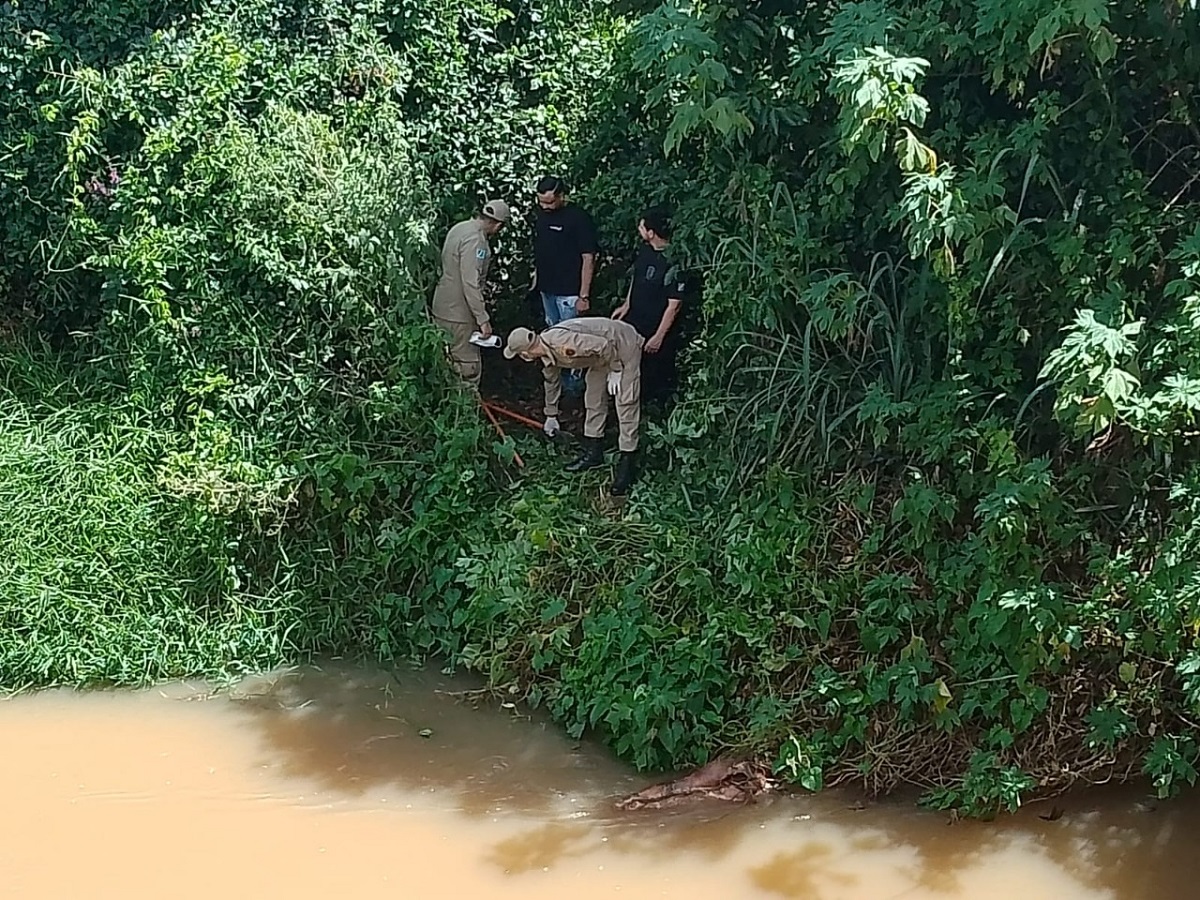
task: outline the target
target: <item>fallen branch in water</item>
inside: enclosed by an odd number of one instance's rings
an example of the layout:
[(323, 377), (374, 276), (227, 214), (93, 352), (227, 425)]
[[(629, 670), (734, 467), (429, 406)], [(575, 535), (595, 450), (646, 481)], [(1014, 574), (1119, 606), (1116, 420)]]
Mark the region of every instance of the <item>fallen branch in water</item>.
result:
[(748, 760), (737, 761), (718, 759), (678, 779), (652, 786), (620, 800), (616, 805), (622, 810), (661, 809), (701, 799), (714, 799), (732, 802), (748, 802), (774, 789), (777, 783), (770, 777), (770, 769), (765, 764)]

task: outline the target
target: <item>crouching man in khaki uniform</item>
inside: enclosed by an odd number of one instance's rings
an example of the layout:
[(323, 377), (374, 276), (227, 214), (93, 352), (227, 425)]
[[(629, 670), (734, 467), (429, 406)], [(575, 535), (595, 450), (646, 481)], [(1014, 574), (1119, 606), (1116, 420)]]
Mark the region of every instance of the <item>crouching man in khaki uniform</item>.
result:
[(644, 340), (634, 327), (622, 321), (595, 317), (568, 320), (536, 334), (526, 328), (513, 329), (503, 353), (509, 359), (519, 356), (526, 361), (540, 360), (543, 366), (547, 434), (556, 432), (562, 388), (560, 373), (565, 370), (585, 370), (585, 397), (584, 449), (580, 456), (567, 466), (568, 471), (577, 472), (601, 466), (604, 460), (601, 444), (607, 416), (606, 389), (614, 397), (619, 427), (620, 462), (610, 492), (615, 496), (626, 495), (635, 478), (634, 458), (639, 438), (642, 348)]
[(449, 229), (441, 254), (442, 272), (433, 296), (432, 315), (435, 324), (448, 333), (451, 339), (450, 354), (454, 366), (464, 380), (477, 390), (481, 373), (481, 357), (479, 348), (470, 342), (471, 334), (477, 329), (485, 339), (491, 335), (491, 327), (482, 292), (492, 257), (488, 238), (497, 233), (510, 217), (509, 207), (503, 200), (491, 200), (484, 205), (480, 215), (459, 223)]

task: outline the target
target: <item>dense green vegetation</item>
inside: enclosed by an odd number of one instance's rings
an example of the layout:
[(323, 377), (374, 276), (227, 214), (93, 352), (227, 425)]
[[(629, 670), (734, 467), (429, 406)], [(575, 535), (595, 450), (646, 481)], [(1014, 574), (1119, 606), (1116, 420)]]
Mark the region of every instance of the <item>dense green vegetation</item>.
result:
[[(590, 728), (641, 768), (694, 764), (730, 747), (769, 755), (782, 775), (810, 789), (852, 781), (877, 791), (916, 782), (932, 804), (981, 815), (1076, 782), (1145, 773), (1163, 796), (1196, 779), (1200, 698), (1200, 473), (1195, 451), (1200, 371), (1200, 15), (1179, 0), (862, 0), (838, 4), (319, 0), (22, 2), (0, 10), (0, 333), (0, 686), (113, 682), (235, 672), (327, 652), (443, 658), (485, 673), (497, 689), (546, 705), (573, 734)], [(704, 281), (703, 319), (686, 358), (686, 395), (644, 438), (646, 473), (620, 518), (593, 508), (603, 477), (563, 478), (562, 451), (518, 434), (523, 471), (455, 384), (424, 311), (443, 229), (487, 195), (525, 204), (535, 176), (561, 171), (600, 222), (611, 258), (600, 278), (613, 302), (641, 207), (664, 200), (676, 208), (677, 244)], [(495, 300), (501, 324), (521, 321), (529, 235), (517, 226), (500, 239)]]

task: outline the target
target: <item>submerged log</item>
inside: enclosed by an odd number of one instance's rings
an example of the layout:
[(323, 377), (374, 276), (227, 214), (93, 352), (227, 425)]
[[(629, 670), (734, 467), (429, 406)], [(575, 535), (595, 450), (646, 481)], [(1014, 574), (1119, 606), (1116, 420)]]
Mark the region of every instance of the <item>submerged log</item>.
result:
[(686, 775), (668, 782), (653, 785), (618, 801), (617, 808), (624, 810), (655, 809), (667, 808), (702, 799), (713, 799), (731, 802), (748, 802), (773, 789), (775, 784), (766, 765), (748, 760), (737, 761), (718, 759)]

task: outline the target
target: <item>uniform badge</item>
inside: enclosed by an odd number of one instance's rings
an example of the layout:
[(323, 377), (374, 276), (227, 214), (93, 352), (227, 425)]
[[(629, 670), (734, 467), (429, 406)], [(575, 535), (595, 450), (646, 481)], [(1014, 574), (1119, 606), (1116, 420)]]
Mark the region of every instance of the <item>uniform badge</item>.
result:
[(487, 250), (482, 248), (478, 248), (476, 252), (476, 258), (481, 261), (487, 258)]

